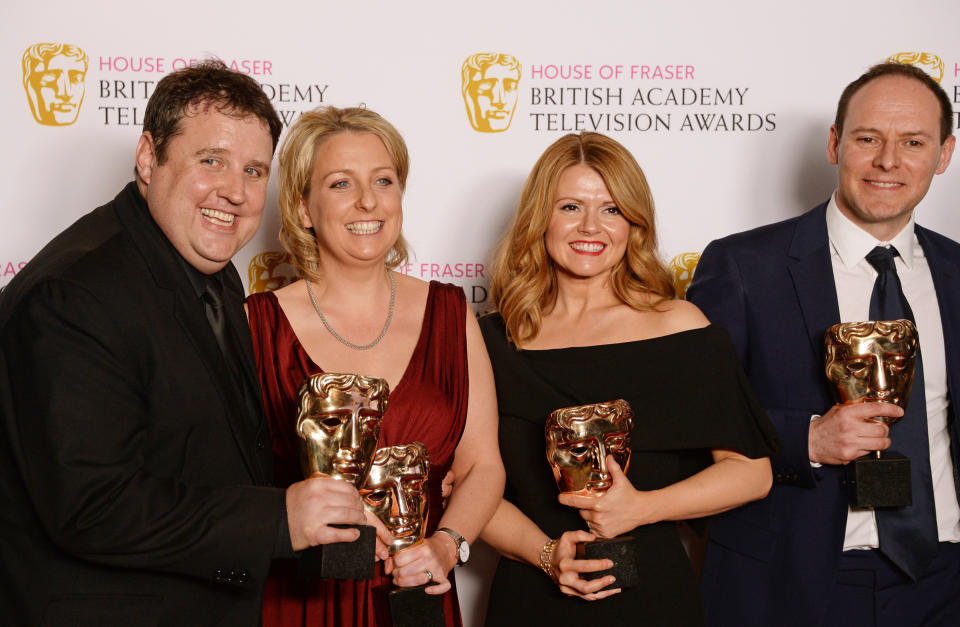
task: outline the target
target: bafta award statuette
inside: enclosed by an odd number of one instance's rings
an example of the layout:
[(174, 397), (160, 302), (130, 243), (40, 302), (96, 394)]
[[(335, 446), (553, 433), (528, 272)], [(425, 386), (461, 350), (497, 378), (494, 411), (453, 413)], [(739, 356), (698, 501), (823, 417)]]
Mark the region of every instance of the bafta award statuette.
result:
[[(612, 477), (607, 468), (606, 456), (611, 454), (626, 474), (629, 467), (630, 455), (630, 433), (633, 427), (633, 411), (626, 401), (619, 399), (614, 401), (558, 409), (550, 414), (545, 426), (546, 454), (560, 491), (601, 497), (612, 486)], [(587, 559), (611, 559), (615, 566), (608, 570), (582, 574), (584, 579), (593, 579), (612, 574), (617, 578), (612, 588), (627, 588), (639, 585), (635, 540), (628, 535), (615, 538), (605, 538), (582, 544), (582, 556)]]
[[(302, 383), (298, 396), (297, 432), (301, 440), (301, 465), (305, 477), (318, 473), (351, 483), (359, 489), (367, 479), (379, 439), (382, 418), (387, 409), (389, 386), (384, 379), (353, 374), (321, 373), (310, 377)], [(372, 526), (341, 525), (360, 529), (360, 538), (354, 542), (334, 543), (308, 549), (302, 552), (298, 564), (299, 575), (306, 578), (371, 579), (374, 573), (376, 537), (375, 530)]]
[[(849, 322), (832, 326), (825, 333), (825, 373), (832, 385), (839, 403), (888, 402), (906, 409), (912, 389), (915, 362), (919, 344), (917, 333), (913, 323), (908, 320)], [(888, 450), (866, 455), (848, 464), (845, 470), (845, 481), (849, 484), (851, 504), (856, 507), (902, 507), (912, 504), (910, 459), (896, 452)], [(878, 417), (875, 421), (883, 421), (892, 427), (900, 418)]]
[[(419, 544), (424, 541), (429, 507), (429, 497), (427, 485), (430, 464), (427, 448), (421, 442), (382, 448), (376, 450), (367, 480), (359, 492), (366, 508), (382, 521), (394, 538), (389, 547), (390, 554), (394, 554)], [(409, 588), (397, 588), (388, 594), (393, 627), (445, 627), (443, 595), (430, 595), (425, 592), (426, 585)]]

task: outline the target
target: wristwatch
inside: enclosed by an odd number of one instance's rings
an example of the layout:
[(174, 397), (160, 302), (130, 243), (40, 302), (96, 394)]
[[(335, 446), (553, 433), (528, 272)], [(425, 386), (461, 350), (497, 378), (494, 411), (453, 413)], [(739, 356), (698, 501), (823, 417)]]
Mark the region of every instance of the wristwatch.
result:
[(457, 565), (460, 566), (464, 564), (468, 561), (470, 554), (470, 550), (469, 545), (464, 538), (452, 529), (444, 527), (445, 528), (438, 528), (436, 532), (442, 532), (448, 535), (455, 541), (457, 549)]

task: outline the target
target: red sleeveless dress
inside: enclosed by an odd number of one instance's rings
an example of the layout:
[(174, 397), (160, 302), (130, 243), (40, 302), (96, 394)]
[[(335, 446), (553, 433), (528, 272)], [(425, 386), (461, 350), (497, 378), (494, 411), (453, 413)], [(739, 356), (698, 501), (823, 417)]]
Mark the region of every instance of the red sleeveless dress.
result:
[[(450, 467), (465, 424), (468, 395), (468, 379), (465, 330), (466, 302), (460, 287), (431, 281), (420, 335), (409, 363), (398, 385), (390, 391), (390, 405), (381, 427), (380, 446), (394, 446), (419, 441), (426, 446), (430, 457), (428, 535), (434, 533), (441, 515), (441, 481)], [(299, 439), (295, 431), (297, 390), (306, 377), (323, 371), (307, 355), (272, 292), (250, 295), (247, 301), (256, 361), (272, 438), (275, 486), (284, 487), (302, 479), (299, 460)], [(263, 625), (325, 627), (389, 625), (385, 594), (393, 588), (389, 576), (384, 575), (382, 562), (377, 563), (374, 579), (367, 581), (320, 580), (304, 581), (297, 578), (295, 560), (276, 560), (264, 590)], [(445, 596), (444, 603), (448, 626), (462, 625), (454, 586)]]

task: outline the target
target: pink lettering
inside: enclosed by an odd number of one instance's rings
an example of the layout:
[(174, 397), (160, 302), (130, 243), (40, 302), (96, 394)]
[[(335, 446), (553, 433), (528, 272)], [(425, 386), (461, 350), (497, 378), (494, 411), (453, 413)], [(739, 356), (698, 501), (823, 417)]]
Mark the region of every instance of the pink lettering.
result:
[(551, 80), (558, 78), (568, 80), (590, 79), (593, 78), (593, 70), (592, 65), (576, 64), (558, 65), (550, 64), (548, 65), (535, 65), (531, 66), (530, 73), (530, 78), (543, 78)]
[(649, 80), (694, 80), (695, 66), (677, 64), (675, 65), (656, 65), (652, 66), (648, 65), (630, 65), (630, 78), (634, 79)]
[(102, 71), (127, 72), (125, 71), (144, 72), (165, 72), (164, 64), (165, 60), (163, 57), (128, 57), (124, 56), (104, 57), (99, 57), (99, 69)]
[[(452, 264), (448, 263), (443, 264), (435, 263), (419, 263), (419, 276), (422, 278), (485, 278), (485, 268), (483, 263), (467, 263), (461, 262)], [(408, 265), (397, 268), (397, 271), (406, 274), (411, 274), (415, 271), (413, 264), (406, 264)]]

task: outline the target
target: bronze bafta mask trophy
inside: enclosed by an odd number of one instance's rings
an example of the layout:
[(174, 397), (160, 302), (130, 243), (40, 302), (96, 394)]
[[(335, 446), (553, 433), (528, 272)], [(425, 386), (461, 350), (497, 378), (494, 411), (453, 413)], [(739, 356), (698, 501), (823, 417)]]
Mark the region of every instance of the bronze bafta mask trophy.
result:
[[(833, 385), (838, 403), (888, 402), (906, 409), (912, 388), (916, 355), (919, 346), (917, 333), (913, 323), (908, 320), (849, 322), (831, 326), (825, 334), (825, 369), (827, 377)], [(875, 452), (855, 460), (846, 467), (846, 481), (851, 486), (850, 501), (856, 507), (902, 507), (912, 504), (910, 459), (896, 452), (888, 450)], [(874, 420), (885, 422), (892, 426), (899, 418), (879, 417)]]
[[(612, 486), (612, 478), (606, 466), (606, 455), (612, 455), (624, 472), (628, 471), (630, 458), (630, 433), (633, 427), (633, 411), (626, 401), (620, 399), (613, 401), (559, 409), (551, 413), (545, 428), (547, 458), (551, 466), (560, 491), (601, 496)], [(635, 587), (639, 584), (634, 539), (627, 535), (582, 544), (582, 557), (589, 559), (611, 559), (615, 566), (609, 570), (582, 574), (584, 579), (594, 579), (610, 574), (615, 575), (616, 580), (612, 587), (623, 588)]]
[[(319, 473), (351, 483), (359, 489), (367, 479), (379, 439), (382, 418), (387, 408), (389, 386), (383, 379), (352, 374), (321, 373), (308, 378), (301, 385), (298, 396), (297, 432), (301, 440), (301, 466), (306, 477)], [(360, 538), (354, 542), (329, 544), (304, 551), (298, 561), (300, 576), (342, 579), (372, 579), (374, 572), (376, 535), (373, 526), (359, 526)]]
[[(411, 444), (380, 448), (376, 451), (367, 479), (360, 491), (365, 507), (383, 522), (395, 539), (389, 547), (391, 555), (412, 547), (424, 541), (429, 507), (429, 497), (427, 485), (430, 464), (426, 447), (420, 441)], [(426, 594), (424, 586), (409, 588), (398, 588), (388, 594), (393, 627), (444, 627), (443, 596)]]

